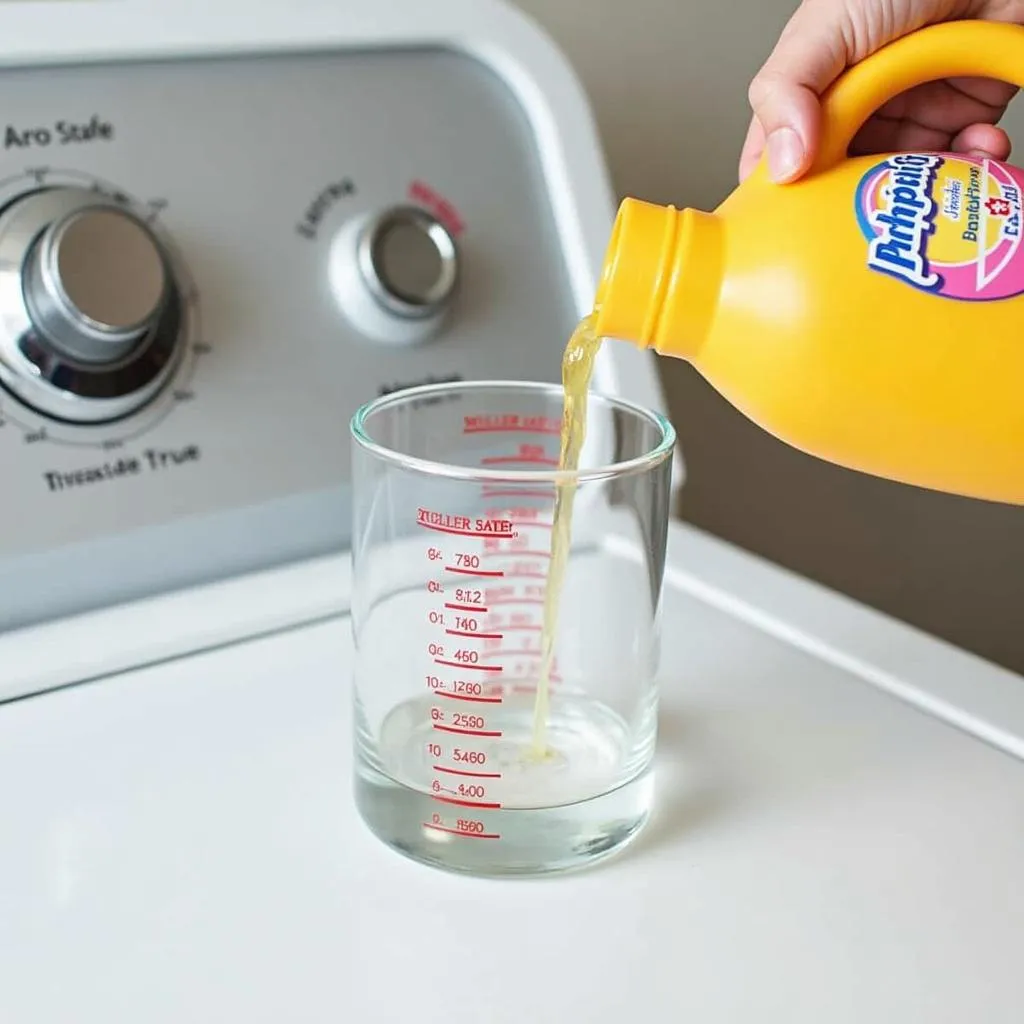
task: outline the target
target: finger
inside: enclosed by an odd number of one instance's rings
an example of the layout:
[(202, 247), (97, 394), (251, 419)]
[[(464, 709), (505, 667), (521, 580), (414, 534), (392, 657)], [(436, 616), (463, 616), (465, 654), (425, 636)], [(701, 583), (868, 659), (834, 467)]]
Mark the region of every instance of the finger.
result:
[(923, 125), (911, 119), (887, 117), (875, 115), (866, 122), (855, 136), (849, 148), (850, 155), (857, 156), (915, 150), (930, 152), (948, 150), (951, 140), (949, 132)]
[(892, 119), (911, 119), (927, 127), (944, 131), (952, 137), (968, 125), (979, 123), (996, 124), (1005, 112), (1007, 105), (1016, 93), (1016, 87), (1003, 82), (980, 79), (954, 79), (928, 82), (910, 89), (889, 101), (878, 110), (877, 116)]
[(844, 44), (842, 31), (836, 31), (835, 18), (826, 5), (804, 2), (791, 18), (765, 64), (752, 81), (748, 91), (750, 104), (764, 134), (770, 174), (774, 180), (782, 182), (796, 179), (808, 168), (819, 139), (819, 95), (844, 69), (850, 56)]
[(876, 115), (859, 131), (850, 148), (851, 155), (863, 155), (909, 151), (941, 152), (948, 151), (984, 155), (997, 160), (1007, 160), (1011, 150), (1010, 140), (1005, 130), (986, 123), (969, 125), (952, 136), (947, 131), (928, 127), (910, 119), (884, 118)]
[(976, 78), (953, 78), (947, 79), (947, 84), (955, 90), (961, 92), (995, 110), (999, 111), (999, 117), (1005, 112), (1007, 106), (1019, 91), (1016, 85), (996, 79)]
[(739, 178), (740, 182), (744, 181), (754, 170), (763, 153), (765, 141), (764, 133), (759, 121), (754, 117), (750, 124), (741, 152), (739, 163)]
[(1009, 160), (1012, 149), (1012, 143), (1007, 133), (1002, 129), (986, 123), (968, 126), (953, 139), (950, 147), (953, 152), (964, 153), (1001, 161)]
[(847, 66), (857, 63), (890, 42), (927, 24), (965, 13), (967, 9), (957, 0), (934, 0), (930, 3), (885, 4), (885, 17), (865, 18), (863, 8), (857, 13), (857, 5), (826, 0), (803, 0), (763, 68), (751, 84), (748, 97), (766, 136), (769, 169), (776, 181), (789, 181), (803, 174), (811, 163), (819, 141), (819, 96)]
[[(949, 148), (953, 139), (970, 126), (987, 124), (991, 126), (1000, 119), (1017, 88), (1005, 83), (982, 79), (958, 79), (950, 81), (936, 81), (925, 83), (903, 93), (886, 103), (857, 133), (850, 147), (850, 152), (858, 155), (914, 148), (938, 150)], [(991, 137), (993, 143), (1000, 151), (1004, 144), (1002, 136)]]

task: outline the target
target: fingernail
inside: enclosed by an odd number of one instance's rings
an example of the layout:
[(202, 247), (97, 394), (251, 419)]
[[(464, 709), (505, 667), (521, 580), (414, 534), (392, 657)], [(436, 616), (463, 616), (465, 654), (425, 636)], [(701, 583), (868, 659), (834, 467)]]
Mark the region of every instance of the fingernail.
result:
[(789, 127), (781, 127), (769, 134), (766, 143), (769, 170), (774, 181), (778, 183), (787, 181), (795, 175), (802, 163), (804, 155), (803, 143), (795, 130)]

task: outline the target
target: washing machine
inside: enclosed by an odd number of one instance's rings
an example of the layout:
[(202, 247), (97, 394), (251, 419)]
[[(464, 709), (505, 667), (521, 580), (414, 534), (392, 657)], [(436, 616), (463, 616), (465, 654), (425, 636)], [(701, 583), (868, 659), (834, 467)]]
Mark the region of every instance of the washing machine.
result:
[[(656, 814), (636, 843), (597, 869), (545, 880), (496, 881), (452, 876), (406, 860), (372, 838), (355, 813), (351, 793), (348, 418), (365, 399), (422, 382), (487, 378), (558, 380), (561, 346), (589, 303), (616, 206), (588, 102), (566, 58), (532, 22), (498, 0), (308, 2), (57, 0), (0, 4), (0, 527), (0, 1020), (14, 1024), (403, 1021), (487, 1024), (644, 1021), (946, 1022), (1019, 1020), (1024, 894), (1016, 883), (1024, 853), (1024, 680), (678, 522), (672, 525), (664, 587)], [(595, 387), (664, 409), (653, 358), (624, 344), (606, 344), (596, 370)], [(630, 539), (608, 539), (628, 559)]]

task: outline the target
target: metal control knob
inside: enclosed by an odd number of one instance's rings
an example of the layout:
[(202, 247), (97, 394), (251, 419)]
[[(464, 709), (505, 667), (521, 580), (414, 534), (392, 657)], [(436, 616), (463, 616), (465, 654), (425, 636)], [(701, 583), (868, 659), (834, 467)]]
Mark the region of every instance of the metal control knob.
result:
[(457, 286), (459, 274), (458, 252), (454, 239), (445, 226), (426, 211), (416, 206), (399, 206), (384, 211), (367, 222), (360, 233), (357, 248), (358, 266), (365, 283), (373, 296), (387, 312), (400, 317), (419, 320), (436, 316), (445, 308)]
[(79, 423), (100, 423), (129, 415), (150, 401), (172, 377), (185, 345), (186, 312), (176, 273), (159, 239), (129, 203), (86, 188), (63, 185), (27, 192), (0, 210), (0, 383), (30, 408), (57, 419)]
[(147, 331), (160, 311), (167, 293), (167, 277), (161, 251), (154, 237), (140, 221), (119, 209), (95, 205), (74, 211), (50, 224), (32, 250), (26, 265), (24, 285), (25, 300), (34, 323), (55, 348), (76, 359), (92, 363), (116, 362), (125, 356)]

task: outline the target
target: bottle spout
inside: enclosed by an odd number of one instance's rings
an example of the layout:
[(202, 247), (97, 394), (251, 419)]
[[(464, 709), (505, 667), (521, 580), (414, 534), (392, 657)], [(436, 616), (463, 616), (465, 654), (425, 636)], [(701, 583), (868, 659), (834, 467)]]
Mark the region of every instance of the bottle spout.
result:
[(599, 335), (628, 341), (645, 349), (653, 343), (658, 319), (669, 284), (670, 264), (679, 229), (679, 214), (675, 208), (658, 206), (628, 197), (620, 205), (612, 229), (595, 298), (596, 328)]
[(698, 348), (716, 301), (721, 268), (721, 225), (715, 215), (627, 198), (621, 203), (614, 222), (595, 297), (595, 328), (598, 336), (621, 339), (640, 347), (685, 357)]

